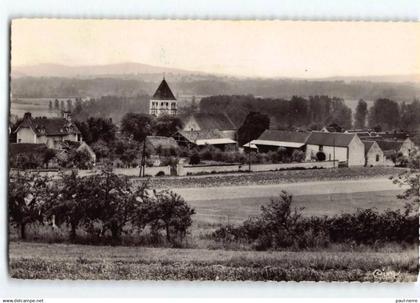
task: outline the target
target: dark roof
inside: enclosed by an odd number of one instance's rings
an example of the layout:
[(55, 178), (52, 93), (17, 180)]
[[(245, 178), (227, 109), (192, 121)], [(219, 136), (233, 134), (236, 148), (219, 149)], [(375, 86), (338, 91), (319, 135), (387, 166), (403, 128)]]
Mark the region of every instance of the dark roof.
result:
[(311, 133), (305, 132), (295, 132), (291, 131), (275, 130), (267, 129), (269, 130), (265, 130), (262, 134), (258, 139), (258, 140), (279, 141), (284, 142), (288, 142), (305, 143), (310, 134)]
[(383, 140), (379, 140), (377, 141), (376, 141), (380, 147), (383, 151), (398, 151), (400, 150), (402, 145), (405, 142), (403, 141), (397, 141)]
[(391, 133), (382, 132), (378, 134), (383, 138), (386, 139), (403, 140), (408, 138), (409, 136), (408, 134), (403, 132), (399, 132)]
[(317, 145), (332, 146), (347, 147), (355, 136), (357, 136), (355, 134), (337, 133), (316, 132), (312, 132), (308, 138), (306, 143), (309, 144)]
[(148, 136), (146, 139), (147, 144), (149, 144), (155, 149), (159, 148), (166, 149), (175, 148), (175, 149), (179, 148), (179, 147), (175, 139), (171, 137), (157, 136)]
[(39, 117), (33, 118), (26, 113), (24, 119), (21, 123), (17, 128), (16, 131), (23, 127), (27, 127), (32, 129), (37, 135), (56, 136), (64, 136), (70, 134), (80, 134), (79, 130), (75, 124), (64, 118), (53, 118)]
[(169, 86), (165, 79), (163, 79), (153, 96), (152, 99), (157, 100), (176, 100), (176, 99), (171, 90), (169, 87)]
[(223, 113), (194, 113), (196, 114), (192, 114), (192, 116), (202, 130), (209, 130), (213, 129), (224, 130), (232, 130), (237, 129), (237, 127), (227, 115)]
[(374, 141), (362, 141), (365, 147), (365, 152), (368, 152), (372, 146), (377, 142)]
[(13, 143), (9, 144), (9, 155), (11, 156), (15, 156), (19, 154), (29, 154), (42, 153), (49, 149), (48, 148), (45, 144), (22, 143), (21, 143)]
[(218, 130), (214, 129), (213, 130), (209, 130), (191, 131), (179, 131), (178, 133), (189, 141), (194, 143), (197, 140), (213, 139), (217, 139), (224, 138), (223, 134)]

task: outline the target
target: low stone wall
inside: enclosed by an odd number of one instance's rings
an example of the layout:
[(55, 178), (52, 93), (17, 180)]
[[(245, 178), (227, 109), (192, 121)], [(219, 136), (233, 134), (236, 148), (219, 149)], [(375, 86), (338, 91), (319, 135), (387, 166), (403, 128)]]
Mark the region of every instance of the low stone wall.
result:
[[(231, 165), (226, 165), (202, 166), (198, 165), (192, 166), (188, 165), (184, 166), (178, 165), (177, 172), (179, 176), (191, 175), (198, 174), (205, 174), (229, 172), (234, 172), (249, 171), (249, 167), (246, 163), (242, 165), (235, 164)], [(305, 169), (320, 168), (329, 168), (338, 167), (338, 161), (335, 161), (335, 166), (333, 161), (325, 161), (323, 162), (313, 162), (291, 163), (267, 164), (255, 164), (251, 165), (251, 171), (268, 171), (281, 170), (301, 168)]]
[[(148, 176), (155, 176), (160, 173), (162, 173), (167, 176), (171, 175), (171, 171), (170, 166), (161, 166), (159, 167), (145, 167), (145, 175)], [(115, 168), (113, 173), (129, 176), (134, 176), (138, 177), (140, 173), (140, 168)]]

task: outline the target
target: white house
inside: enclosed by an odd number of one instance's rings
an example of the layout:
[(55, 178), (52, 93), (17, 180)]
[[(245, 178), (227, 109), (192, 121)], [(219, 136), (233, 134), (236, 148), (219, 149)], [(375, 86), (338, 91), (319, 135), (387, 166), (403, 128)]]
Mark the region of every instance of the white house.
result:
[(61, 142), (68, 141), (80, 142), (83, 140), (80, 132), (76, 125), (71, 120), (71, 116), (66, 112), (63, 118), (53, 118), (39, 117), (33, 118), (30, 112), (26, 112), (22, 121), (15, 130), (16, 136), (16, 142), (19, 143), (46, 144), (48, 148), (58, 148)]
[(365, 165), (369, 167), (374, 166), (380, 166), (385, 165), (386, 160), (383, 152), (379, 145), (374, 141), (363, 141), (363, 143), (365, 147)]
[(177, 114), (177, 101), (164, 77), (156, 91), (152, 97), (149, 102), (149, 114), (156, 116), (167, 115), (173, 115), (173, 116)]
[(361, 166), (365, 165), (365, 147), (363, 143), (357, 135), (358, 134), (335, 133), (321, 132), (312, 132), (306, 142), (306, 161), (316, 160), (320, 161), (325, 160), (337, 160), (340, 162), (344, 162), (349, 166)]

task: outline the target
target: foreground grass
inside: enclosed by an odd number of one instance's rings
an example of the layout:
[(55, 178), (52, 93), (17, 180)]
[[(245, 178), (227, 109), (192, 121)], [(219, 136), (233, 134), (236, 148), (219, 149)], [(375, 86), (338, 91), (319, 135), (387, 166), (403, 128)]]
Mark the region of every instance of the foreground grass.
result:
[(418, 272), (418, 250), (414, 248), (398, 252), (343, 252), (335, 251), (269, 252), (186, 249), (132, 247), (86, 246), (62, 244), (46, 244), (22, 242), (11, 242), (9, 249), (9, 273), (12, 278), (29, 279), (104, 279), (121, 280), (125, 279), (148, 280), (212, 280), (297, 281), (364, 281), (411, 282), (416, 281)]

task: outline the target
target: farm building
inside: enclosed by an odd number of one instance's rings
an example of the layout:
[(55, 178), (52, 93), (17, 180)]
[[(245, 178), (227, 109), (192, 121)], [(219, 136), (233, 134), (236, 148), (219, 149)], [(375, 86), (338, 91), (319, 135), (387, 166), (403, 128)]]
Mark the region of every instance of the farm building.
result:
[(380, 140), (376, 141), (380, 147), (383, 151), (386, 157), (390, 159), (391, 155), (400, 153), (404, 156), (409, 156), (410, 152), (416, 149), (418, 149), (417, 148), (414, 143), (410, 138), (406, 138), (405, 140), (401, 140), (397, 141), (393, 140)]
[(374, 141), (363, 141), (363, 143), (365, 147), (365, 165), (369, 167), (372, 166), (380, 166), (385, 165), (385, 157), (383, 152), (379, 145)]
[(209, 145), (213, 146), (222, 150), (236, 149), (237, 142), (230, 138), (226, 138), (222, 132), (216, 129), (212, 130), (208, 130), (188, 131), (179, 131), (175, 134), (174, 138), (177, 142), (179, 146), (183, 146), (189, 148), (198, 147), (200, 148)]
[(310, 161), (315, 159), (319, 161), (326, 160), (337, 160), (345, 163), (349, 166), (363, 166), (365, 163), (364, 144), (356, 134), (337, 133), (319, 132), (312, 132), (309, 136), (306, 142), (306, 161)]
[(70, 115), (66, 113), (64, 118), (53, 118), (39, 117), (33, 118), (29, 112), (24, 115), (23, 121), (18, 126), (15, 131), (16, 135), (16, 142), (19, 143), (45, 144), (50, 148), (56, 149), (60, 143), (64, 141), (71, 141), (78, 142), (82, 141), (81, 133), (75, 124), (71, 120)]
[(269, 129), (264, 131), (259, 138), (243, 145), (244, 148), (255, 148), (262, 152), (275, 151), (282, 147), (287, 149), (291, 152), (296, 149), (305, 150), (305, 145), (308, 138), (310, 134), (309, 132), (295, 132), (291, 131), (273, 130)]
[(227, 115), (222, 113), (195, 113), (182, 118), (183, 124), (183, 131), (203, 131), (216, 130), (220, 131), (223, 137), (228, 138), (235, 140), (236, 136), (237, 127)]
[(164, 77), (159, 86), (153, 95), (149, 102), (149, 114), (156, 116), (167, 115), (173, 115), (173, 116), (177, 114), (177, 101)]

